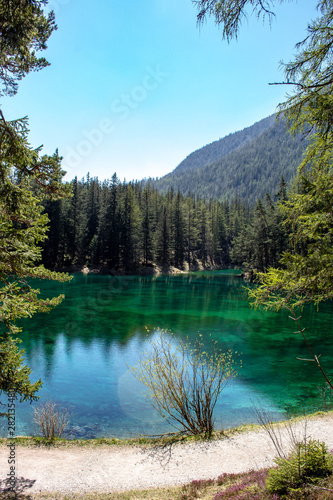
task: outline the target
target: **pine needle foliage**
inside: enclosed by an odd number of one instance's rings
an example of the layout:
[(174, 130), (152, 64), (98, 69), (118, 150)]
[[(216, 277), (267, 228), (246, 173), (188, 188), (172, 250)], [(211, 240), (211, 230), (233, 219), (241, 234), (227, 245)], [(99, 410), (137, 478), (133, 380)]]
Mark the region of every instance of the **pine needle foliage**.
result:
[[(41, 258), (41, 244), (47, 236), (48, 217), (43, 212), (43, 199), (59, 199), (69, 195), (69, 187), (62, 185), (62, 178), (65, 172), (61, 169), (61, 158), (57, 151), (51, 156), (41, 154), (41, 148), (33, 149), (28, 142), (28, 118), (7, 121), (2, 110), (0, 110), (0, 394), (11, 392), (22, 401), (27, 400), (33, 401), (37, 398), (36, 393), (41, 386), (41, 380), (32, 384), (29, 378), (31, 370), (23, 364), (23, 352), (18, 347), (20, 340), (17, 336), (21, 330), (17, 327), (16, 322), (19, 318), (29, 317), (38, 312), (46, 312), (61, 302), (63, 296), (46, 299), (39, 298), (39, 289), (33, 288), (32, 279), (53, 279), (63, 281), (69, 280), (68, 276), (46, 270), (39, 262)], [(18, 81), (32, 71), (39, 70), (48, 64), (45, 58), (37, 58), (37, 51), (46, 49), (46, 42), (55, 28), (53, 12), (44, 16), (43, 7), (47, 5), (47, 0), (18, 0), (0, 1), (0, 95), (14, 95), (17, 91)]]
[(0, 96), (5, 95), (13, 95), (17, 92), (18, 86), (18, 82), (31, 71), (37, 71), (49, 65), (48, 61), (43, 57), (38, 57), (37, 52), (47, 48), (47, 41), (52, 32), (56, 29), (54, 13), (52, 11), (46, 16), (43, 11), (43, 7), (47, 5), (48, 0), (0, 0), (0, 79), (2, 86), (2, 90), (0, 90)]
[[(279, 208), (284, 217), (284, 224), (291, 228), (290, 241), (292, 249), (282, 255), (278, 264), (258, 274), (259, 286), (249, 291), (249, 296), (256, 307), (261, 306), (278, 311), (283, 308), (288, 309), (311, 352), (313, 358), (322, 372), (329, 386), (333, 388), (332, 382), (319, 364), (319, 358), (312, 350), (304, 334), (304, 328), (300, 328), (297, 310), (307, 303), (314, 303), (317, 307), (321, 302), (333, 299), (333, 126), (333, 0), (319, 0), (317, 4), (318, 17), (308, 23), (307, 36), (296, 45), (297, 55), (287, 64), (281, 63), (285, 74), (285, 81), (280, 82), (292, 90), (284, 103), (280, 104), (280, 113), (287, 117), (291, 130), (294, 134), (303, 133), (310, 141), (298, 170), (298, 180), (288, 198), (279, 203)], [(207, 16), (214, 16), (216, 23), (223, 28), (223, 37), (228, 41), (236, 37), (242, 21), (247, 16), (249, 7), (254, 10), (258, 17), (274, 15), (272, 8), (277, 3), (272, 0), (200, 0), (195, 2), (199, 9), (198, 20), (200, 24)]]
[(304, 441), (296, 444), (294, 449), (288, 458), (276, 458), (275, 461), (278, 467), (269, 470), (268, 477), (266, 481), (268, 491), (271, 493), (286, 494), (291, 491), (310, 485), (314, 485), (324, 478), (331, 476), (333, 472), (333, 459), (326, 447), (325, 443), (315, 440), (309, 440), (308, 442)]

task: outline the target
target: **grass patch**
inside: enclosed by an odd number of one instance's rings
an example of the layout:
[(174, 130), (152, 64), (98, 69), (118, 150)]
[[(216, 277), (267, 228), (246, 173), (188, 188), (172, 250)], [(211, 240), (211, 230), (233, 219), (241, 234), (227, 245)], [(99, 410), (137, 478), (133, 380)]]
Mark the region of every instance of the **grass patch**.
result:
[[(211, 500), (289, 500), (324, 500), (333, 499), (333, 476), (329, 476), (315, 484), (309, 484), (283, 494), (271, 493), (267, 490), (266, 481), (268, 469), (239, 474), (223, 474), (216, 479), (196, 480), (186, 485), (175, 487), (158, 488), (143, 490), (133, 490), (120, 493), (105, 492), (101, 493), (88, 493), (66, 494), (57, 492), (43, 493), (21, 493), (11, 494), (0, 491), (0, 500), (7, 499), (24, 500), (95, 500), (114, 499), (125, 500), (190, 500), (194, 499)], [(202, 441), (204, 436), (183, 436), (166, 436), (159, 438), (140, 437), (131, 439), (103, 438), (84, 440), (69, 440), (57, 438), (51, 441), (38, 437), (16, 437), (15, 441), (17, 445), (28, 446), (51, 446), (69, 448), (73, 447), (126, 446), (151, 446)], [(226, 438), (235, 434), (261, 430), (262, 426), (251, 424), (223, 431), (215, 432), (211, 439), (216, 440)], [(333, 411), (319, 412), (303, 417), (297, 417), (290, 421), (294, 422), (333, 415)], [(0, 439), (0, 445), (4, 446), (13, 440)], [(279, 426), (287, 425), (289, 421), (284, 421), (273, 424)]]
[[(74, 439), (56, 438), (49, 440), (45, 438), (33, 436), (19, 436), (14, 438), (17, 445), (26, 446), (46, 446), (67, 447), (65, 448), (76, 447), (118, 446), (149, 446), (158, 444), (165, 445), (178, 442), (187, 443), (208, 440), (204, 435), (189, 435), (184, 434), (180, 435), (167, 435), (160, 437), (139, 436), (134, 438), (124, 438), (120, 439), (115, 437), (107, 438), (83, 439)], [(261, 424), (245, 424), (237, 427), (214, 432), (209, 440), (217, 440), (227, 438), (235, 434), (262, 430)], [(320, 411), (315, 413), (299, 417), (295, 417), (289, 420), (276, 422), (272, 425), (284, 425), (289, 422), (295, 422), (304, 420), (305, 418), (309, 420), (313, 418), (323, 417), (329, 415), (333, 415), (333, 411)], [(5, 446), (14, 439), (9, 439), (5, 438), (0, 438), (0, 446)]]
[(77, 500), (191, 500), (197, 499), (206, 500), (318, 500), (328, 500), (333, 498), (333, 475), (315, 486), (308, 485), (283, 495), (273, 494), (269, 493), (266, 487), (266, 480), (268, 473), (268, 469), (263, 469), (258, 471), (251, 471), (247, 473), (233, 474), (223, 474), (216, 479), (211, 479), (197, 480), (183, 486), (173, 487), (157, 488), (145, 490), (135, 490), (119, 493), (91, 493), (63, 494), (55, 492), (30, 494), (19, 494), (11, 496), (0, 492), (0, 500)]
[[(64, 447), (64, 448), (79, 447), (118, 446), (116, 447), (134, 446), (147, 446), (164, 445), (180, 443), (186, 443), (207, 441), (207, 438), (203, 435), (174, 435), (158, 437), (141, 437), (124, 439), (112, 438), (78, 439), (69, 439), (59, 438), (49, 439), (40, 437), (28, 436), (20, 436), (13, 438), (0, 438), (0, 446), (5, 446), (14, 440), (16, 444), (27, 447), (45, 446)], [(229, 431), (218, 431), (213, 433), (213, 434), (209, 441), (223, 439), (229, 435)], [(233, 432), (237, 432), (235, 429)]]

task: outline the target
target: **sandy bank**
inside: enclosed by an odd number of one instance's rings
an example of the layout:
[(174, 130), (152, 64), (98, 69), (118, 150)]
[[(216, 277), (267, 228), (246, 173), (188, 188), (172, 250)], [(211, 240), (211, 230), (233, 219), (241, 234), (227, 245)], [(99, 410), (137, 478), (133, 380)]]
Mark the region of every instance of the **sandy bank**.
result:
[[(272, 466), (276, 453), (265, 431), (258, 429), (234, 434), (227, 438), (218, 441), (177, 444), (171, 448), (163, 451), (151, 448), (122, 446), (93, 446), (61, 448), (27, 447), (16, 446), (16, 474), (26, 485), (25, 493), (58, 491), (63, 493), (76, 492), (108, 492), (187, 483), (195, 479), (208, 478), (215, 478), (224, 472), (238, 472)], [(306, 433), (308, 437), (325, 441), (329, 449), (333, 449), (333, 413), (306, 419)], [(9, 472), (8, 455), (8, 448), (2, 445), (0, 449), (0, 466), (1, 488), (4, 489), (4, 480)], [(303, 420), (294, 424), (295, 431), (301, 440), (304, 436), (305, 424)], [(286, 447), (289, 442), (288, 433), (285, 428), (281, 433)]]

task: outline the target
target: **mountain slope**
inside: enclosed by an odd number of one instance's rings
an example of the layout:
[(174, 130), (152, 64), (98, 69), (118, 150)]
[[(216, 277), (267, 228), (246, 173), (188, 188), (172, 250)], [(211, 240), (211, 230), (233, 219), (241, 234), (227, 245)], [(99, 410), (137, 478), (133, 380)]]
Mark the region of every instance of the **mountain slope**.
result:
[(262, 133), (273, 125), (275, 121), (275, 115), (272, 115), (262, 120), (261, 120), (253, 125), (235, 133), (233, 133), (198, 150), (192, 153), (184, 160), (183, 160), (173, 172), (173, 174), (178, 174), (201, 167), (208, 164), (213, 163), (228, 155), (233, 151), (243, 146), (247, 143), (252, 141)]
[[(222, 199), (228, 197), (238, 196), (247, 200), (252, 204), (259, 198), (263, 198), (267, 192), (273, 195), (277, 192), (281, 174), (287, 182), (293, 178), (301, 161), (303, 152), (307, 144), (299, 135), (294, 139), (287, 130), (286, 122), (282, 119), (278, 120), (272, 115), (249, 128), (204, 147), (188, 156), (173, 172), (156, 181), (157, 188), (164, 191), (171, 187), (185, 194), (189, 191), (210, 198)], [(213, 162), (208, 160), (214, 156)]]

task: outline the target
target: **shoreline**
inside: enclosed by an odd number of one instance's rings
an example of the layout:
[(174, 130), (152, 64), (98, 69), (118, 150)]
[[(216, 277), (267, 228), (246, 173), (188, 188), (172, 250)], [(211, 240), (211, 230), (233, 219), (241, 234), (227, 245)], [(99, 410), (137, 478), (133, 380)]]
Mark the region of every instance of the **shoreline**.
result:
[[(255, 429), (240, 431), (213, 441), (197, 441), (176, 443), (169, 446), (147, 446), (139, 443), (135, 446), (108, 446), (104, 444), (97, 446), (57, 446), (53, 447), (37, 446), (16, 446), (18, 479), (28, 485), (25, 494), (51, 494), (53, 498), (58, 498), (58, 494), (66, 495), (70, 494), (79, 495), (98, 493), (105, 494), (155, 488), (162, 488), (187, 484), (194, 480), (213, 479), (224, 473), (238, 473), (272, 467), (277, 453), (266, 431), (258, 425)], [(329, 450), (333, 449), (333, 412), (296, 419), (292, 423), (295, 435), (300, 440), (312, 438), (325, 442)], [(7, 470), (8, 447), (2, 442), (0, 448), (0, 478), (6, 477)], [(290, 449), (291, 443), (287, 425), (279, 425), (279, 435), (286, 450)]]
[[(99, 446), (133, 447), (140, 446), (153, 446), (157, 444), (166, 444), (170, 443), (177, 444), (201, 443), (214, 442), (221, 440), (230, 438), (232, 436), (249, 432), (255, 432), (260, 430), (264, 427), (259, 423), (249, 423), (221, 430), (214, 431), (211, 440), (202, 436), (186, 434), (185, 435), (169, 434), (158, 436), (146, 436), (144, 435), (133, 438), (102, 437), (92, 438), (76, 438), (72, 439), (64, 438), (55, 438), (53, 442), (39, 436), (27, 436), (19, 435), (12, 438), (0, 437), (0, 447), (5, 446), (14, 439), (19, 445), (28, 447), (31, 446), (54, 446), (70, 448), (70, 447)], [(289, 419), (270, 422), (275, 427), (281, 427), (300, 422), (328, 417), (332, 419), (333, 425), (333, 409), (329, 410), (322, 410), (307, 414), (293, 417)]]
[(233, 270), (233, 268), (224, 268), (220, 266), (210, 265), (204, 266), (200, 263), (190, 267), (187, 265), (181, 268), (177, 268), (173, 266), (161, 266), (154, 264), (146, 266), (137, 266), (129, 269), (119, 268), (112, 268), (103, 265), (95, 266), (80, 265), (66, 266), (52, 269), (52, 271), (59, 272), (91, 274), (96, 274), (105, 275), (110, 274), (114, 276), (126, 276), (130, 275), (147, 276), (172, 275), (185, 274), (192, 272), (208, 271), (227, 270)]

